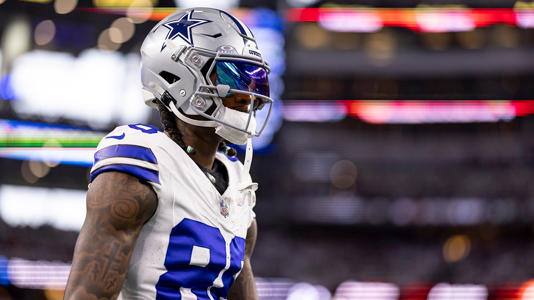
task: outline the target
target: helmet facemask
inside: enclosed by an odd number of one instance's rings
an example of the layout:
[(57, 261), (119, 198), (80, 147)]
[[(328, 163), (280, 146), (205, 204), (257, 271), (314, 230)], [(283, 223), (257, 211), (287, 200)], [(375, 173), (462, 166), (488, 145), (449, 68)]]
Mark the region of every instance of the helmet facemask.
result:
[[(190, 62), (195, 65), (196, 72), (200, 72), (204, 82), (200, 83), (193, 94), (180, 109), (187, 115), (199, 115), (206, 119), (210, 127), (215, 127), (217, 134), (234, 144), (244, 144), (249, 137), (259, 136), (264, 129), (271, 112), (273, 100), (269, 97), (268, 74), (270, 70), (267, 64), (263, 61), (256, 61), (244, 56), (233, 54), (225, 54), (219, 51), (215, 52), (202, 49), (191, 49), (190, 53), (186, 54), (184, 62)], [(246, 98), (247, 103), (246, 108), (242, 105), (239, 110), (225, 105), (225, 98), (233, 96), (236, 100)], [(256, 126), (255, 114), (258, 109), (269, 109), (266, 120), (260, 126)], [(200, 60), (203, 64), (198, 63)]]
[[(154, 107), (154, 98), (162, 103), (180, 119), (187, 123), (198, 126), (216, 128), (222, 137), (240, 145), (245, 138), (234, 139), (224, 136), (224, 131), (235, 131), (233, 135), (243, 135), (247, 138), (261, 135), (271, 112), (273, 101), (268, 92), (268, 78), (269, 68), (262, 56), (252, 33), (246, 25), (231, 15), (221, 10), (206, 8), (191, 8), (172, 14), (158, 23), (145, 39), (141, 48), (142, 60), (142, 79), (146, 103)], [(224, 99), (229, 95), (246, 97), (249, 107), (245, 112), (233, 112), (230, 106), (226, 107)], [(256, 109), (264, 109), (265, 104), (269, 104), (268, 118), (256, 127), (254, 125)], [(178, 81), (168, 80), (165, 72), (175, 76)], [(214, 80), (209, 77), (213, 73), (217, 74)], [(223, 131), (221, 127), (228, 129)]]

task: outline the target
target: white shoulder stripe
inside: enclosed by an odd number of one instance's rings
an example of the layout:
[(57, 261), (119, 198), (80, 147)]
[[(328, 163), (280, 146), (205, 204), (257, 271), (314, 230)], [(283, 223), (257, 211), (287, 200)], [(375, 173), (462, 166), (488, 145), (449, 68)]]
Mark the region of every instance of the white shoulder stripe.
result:
[(91, 170), (91, 172), (92, 172), (105, 166), (109, 165), (120, 164), (125, 165), (123, 164), (137, 166), (156, 171), (158, 171), (158, 169), (157, 165), (146, 161), (131, 158), (123, 157), (113, 157), (109, 158), (103, 159), (94, 164)]

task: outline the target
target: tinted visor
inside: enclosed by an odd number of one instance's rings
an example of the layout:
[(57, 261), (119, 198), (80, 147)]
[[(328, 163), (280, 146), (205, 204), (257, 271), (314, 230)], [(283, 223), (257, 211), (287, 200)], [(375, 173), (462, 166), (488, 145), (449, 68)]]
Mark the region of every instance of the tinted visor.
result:
[(216, 61), (216, 72), (217, 76), (216, 81), (217, 85), (221, 84), (230, 86), (231, 89), (253, 92), (264, 96), (269, 97), (269, 84), (267, 72), (263, 67), (253, 64), (244, 62), (232, 61)]

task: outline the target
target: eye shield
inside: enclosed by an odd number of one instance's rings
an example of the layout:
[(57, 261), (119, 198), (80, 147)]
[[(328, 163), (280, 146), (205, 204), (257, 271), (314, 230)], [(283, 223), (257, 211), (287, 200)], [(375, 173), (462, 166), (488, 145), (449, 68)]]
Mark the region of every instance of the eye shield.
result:
[[(204, 65), (191, 65), (194, 67), (201, 68), (200, 72), (204, 77), (207, 84), (200, 84), (194, 94), (189, 99), (189, 109), (193, 112), (189, 114), (199, 115), (207, 119), (240, 131), (251, 136), (259, 136), (263, 131), (272, 110), (273, 99), (270, 97), (268, 76), (269, 68), (267, 62), (252, 60), (248, 57), (237, 55), (228, 55), (218, 52), (211, 52), (195, 49), (199, 55), (204, 58)], [(245, 127), (222, 118), (228, 111), (224, 107), (249, 114)], [(257, 125), (255, 130), (250, 128), (249, 124), (255, 120), (256, 111), (266, 109), (267, 115), (263, 121)], [(211, 109), (214, 103), (215, 109)]]
[[(269, 88), (268, 73), (266, 69), (260, 66), (246, 62), (236, 61), (226, 61), (217, 61), (215, 66), (216, 74), (216, 85), (228, 85), (231, 89), (252, 92), (269, 98)], [(257, 101), (258, 105), (261, 101)]]

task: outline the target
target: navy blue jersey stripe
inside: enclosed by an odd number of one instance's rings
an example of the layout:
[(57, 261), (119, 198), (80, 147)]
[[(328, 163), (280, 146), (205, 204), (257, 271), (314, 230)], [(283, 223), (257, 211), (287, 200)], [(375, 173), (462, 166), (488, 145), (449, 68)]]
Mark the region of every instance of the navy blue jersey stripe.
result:
[(108, 171), (117, 171), (129, 174), (137, 177), (144, 180), (154, 182), (160, 184), (159, 177), (159, 172), (157, 171), (146, 169), (138, 166), (122, 164), (115, 164), (111, 165), (105, 166), (94, 171), (90, 175), (90, 183), (96, 178), (96, 176), (103, 172)]
[(133, 158), (145, 161), (152, 163), (157, 163), (157, 159), (153, 153), (149, 148), (133, 145), (113, 145), (102, 149), (96, 152), (94, 156), (95, 164), (99, 161), (103, 159), (115, 157), (124, 157)]
[(248, 37), (249, 37), (245, 29), (237, 19), (233, 16), (226, 12), (221, 10), (221, 12), (222, 12), (233, 20), (234, 23), (236, 24), (240, 31), (240, 33)]

